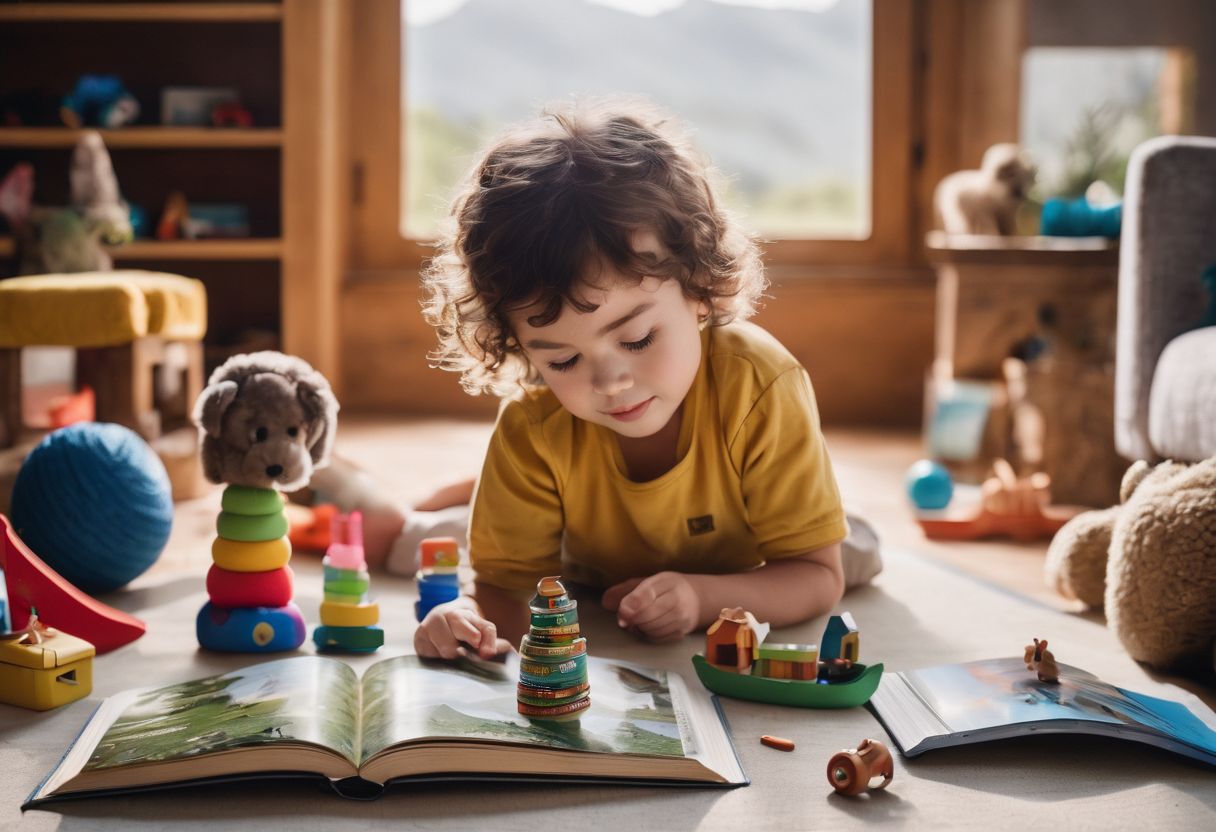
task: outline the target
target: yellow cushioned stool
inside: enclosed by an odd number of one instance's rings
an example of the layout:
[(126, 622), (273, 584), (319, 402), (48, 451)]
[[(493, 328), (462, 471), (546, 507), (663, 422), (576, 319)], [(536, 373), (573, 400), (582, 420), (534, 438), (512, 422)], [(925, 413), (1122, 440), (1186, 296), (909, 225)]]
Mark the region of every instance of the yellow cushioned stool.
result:
[[(202, 339), (206, 331), (207, 305), (203, 282), (174, 274), (128, 270), (107, 272), (26, 276), (0, 281), (0, 448), (13, 446), (23, 429), (21, 406), (21, 349), (43, 345), (75, 348), (77, 386), (90, 386), (95, 394), (97, 421), (123, 424), (153, 442), (170, 426), (189, 427), (188, 414), (203, 385)], [(185, 463), (180, 472), (166, 459), (176, 498), (197, 494), (203, 481), (186, 459), (197, 454), (193, 447), (178, 454)], [(157, 401), (152, 376), (157, 366), (180, 370), (184, 379), (171, 401)]]

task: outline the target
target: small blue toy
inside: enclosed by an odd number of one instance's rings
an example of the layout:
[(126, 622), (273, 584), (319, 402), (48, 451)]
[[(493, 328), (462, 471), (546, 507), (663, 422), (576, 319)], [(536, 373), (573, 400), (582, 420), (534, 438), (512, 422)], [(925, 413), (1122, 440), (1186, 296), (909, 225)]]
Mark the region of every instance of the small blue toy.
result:
[(459, 550), (457, 541), (452, 538), (427, 538), (420, 543), (420, 570), (416, 579), (420, 598), (415, 604), (415, 613), (417, 621), (422, 621), (432, 608), (455, 599), (461, 595), (458, 574)]
[(920, 460), (909, 468), (905, 478), (905, 483), (908, 495), (914, 505), (920, 510), (939, 510), (947, 507), (953, 497), (953, 484), (949, 473), (941, 464), (928, 460)]
[(1122, 209), (1121, 203), (1097, 208), (1084, 198), (1070, 199), (1051, 198), (1044, 203), (1041, 215), (1041, 233), (1046, 236), (1077, 237), (1104, 237), (1113, 239), (1120, 237)]
[(78, 80), (72, 92), (65, 96), (60, 107), (60, 116), (65, 125), (74, 129), (89, 126), (113, 129), (135, 122), (140, 112), (140, 104), (127, 90), (117, 75), (83, 75)]
[(196, 633), (199, 644), (206, 649), (224, 652), (276, 652), (296, 649), (305, 640), (306, 626), (302, 613), (294, 601), (278, 608), (258, 607), (226, 608), (217, 606), (208, 601), (199, 612), (196, 621)]

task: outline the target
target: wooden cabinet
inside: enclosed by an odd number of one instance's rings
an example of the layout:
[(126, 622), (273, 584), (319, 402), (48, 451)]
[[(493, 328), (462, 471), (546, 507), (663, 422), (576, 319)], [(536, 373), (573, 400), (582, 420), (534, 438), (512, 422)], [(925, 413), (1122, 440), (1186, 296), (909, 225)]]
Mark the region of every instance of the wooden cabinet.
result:
[[(337, 371), (336, 301), (341, 265), (343, 225), (325, 214), (341, 210), (336, 136), (346, 127), (337, 111), (343, 50), (338, 47), (344, 13), (340, 0), (283, 0), (279, 2), (0, 3), (0, 95), (30, 93), (52, 103), (68, 91), (82, 74), (118, 74), (143, 108), (137, 125), (103, 132), (125, 198), (142, 206), (154, 226), (171, 191), (182, 191), (192, 203), (240, 203), (248, 207), (250, 238), (162, 241), (142, 239), (112, 251), (117, 267), (159, 269), (198, 278), (207, 285), (209, 303), (208, 364), (244, 348), (271, 346), (300, 354), (332, 378)], [(35, 165), (37, 204), (62, 205), (68, 202), (70, 157), (78, 132), (55, 124), (0, 126), (0, 177), (19, 160)], [(255, 121), (253, 129), (160, 126), (160, 91), (167, 86), (234, 87)], [(14, 256), (13, 240), (0, 236), (0, 260)]]

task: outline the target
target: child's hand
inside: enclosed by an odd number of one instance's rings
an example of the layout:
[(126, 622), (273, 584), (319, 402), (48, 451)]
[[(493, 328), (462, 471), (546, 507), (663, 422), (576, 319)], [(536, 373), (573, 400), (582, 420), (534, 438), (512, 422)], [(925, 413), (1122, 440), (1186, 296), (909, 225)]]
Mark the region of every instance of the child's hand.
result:
[(452, 659), (466, 653), (466, 646), (475, 651), (481, 659), (491, 659), (512, 649), (510, 643), (498, 637), (495, 624), (482, 617), (459, 601), (438, 605), (428, 613), (415, 632), (414, 647), (417, 654), (422, 657)]
[(651, 640), (659, 640), (681, 637), (697, 628), (700, 611), (700, 600), (688, 576), (677, 572), (662, 572), (644, 579), (635, 578), (618, 584), (605, 591), (602, 601), (603, 606), (610, 611), (616, 611), (619, 626), (642, 635)]

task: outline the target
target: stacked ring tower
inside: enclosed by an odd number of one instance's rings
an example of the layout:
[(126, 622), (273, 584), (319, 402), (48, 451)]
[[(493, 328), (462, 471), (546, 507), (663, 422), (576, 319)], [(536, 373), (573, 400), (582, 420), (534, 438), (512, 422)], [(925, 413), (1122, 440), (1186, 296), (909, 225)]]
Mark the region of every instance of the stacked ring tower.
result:
[(281, 494), (275, 490), (229, 484), (223, 493), (222, 510), (217, 519), (217, 536), (212, 545), (213, 564), (207, 575), (206, 586), (210, 600), (201, 608), (196, 620), (197, 639), (203, 648), (226, 652), (273, 652), (297, 649), (306, 637), (306, 626), (301, 612), (293, 600), (293, 574), (288, 564), (292, 551), (287, 535), (288, 525)]
[(586, 639), (580, 635), (576, 601), (571, 600), (559, 577), (545, 577), (538, 583), (536, 593), (529, 603), (531, 629), (522, 639), (520, 649), (520, 679), (517, 689), (518, 712), (537, 719), (563, 719), (576, 718), (590, 706), (590, 685), (588, 680)]
[(330, 652), (373, 652), (384, 644), (384, 632), (379, 626), (379, 605), (369, 600), (370, 581), (364, 554), (361, 512), (354, 512), (350, 515), (336, 514), (331, 521), (331, 543), (323, 560), (324, 596), (320, 609), (321, 625), (314, 630), (313, 641), (319, 650)]

